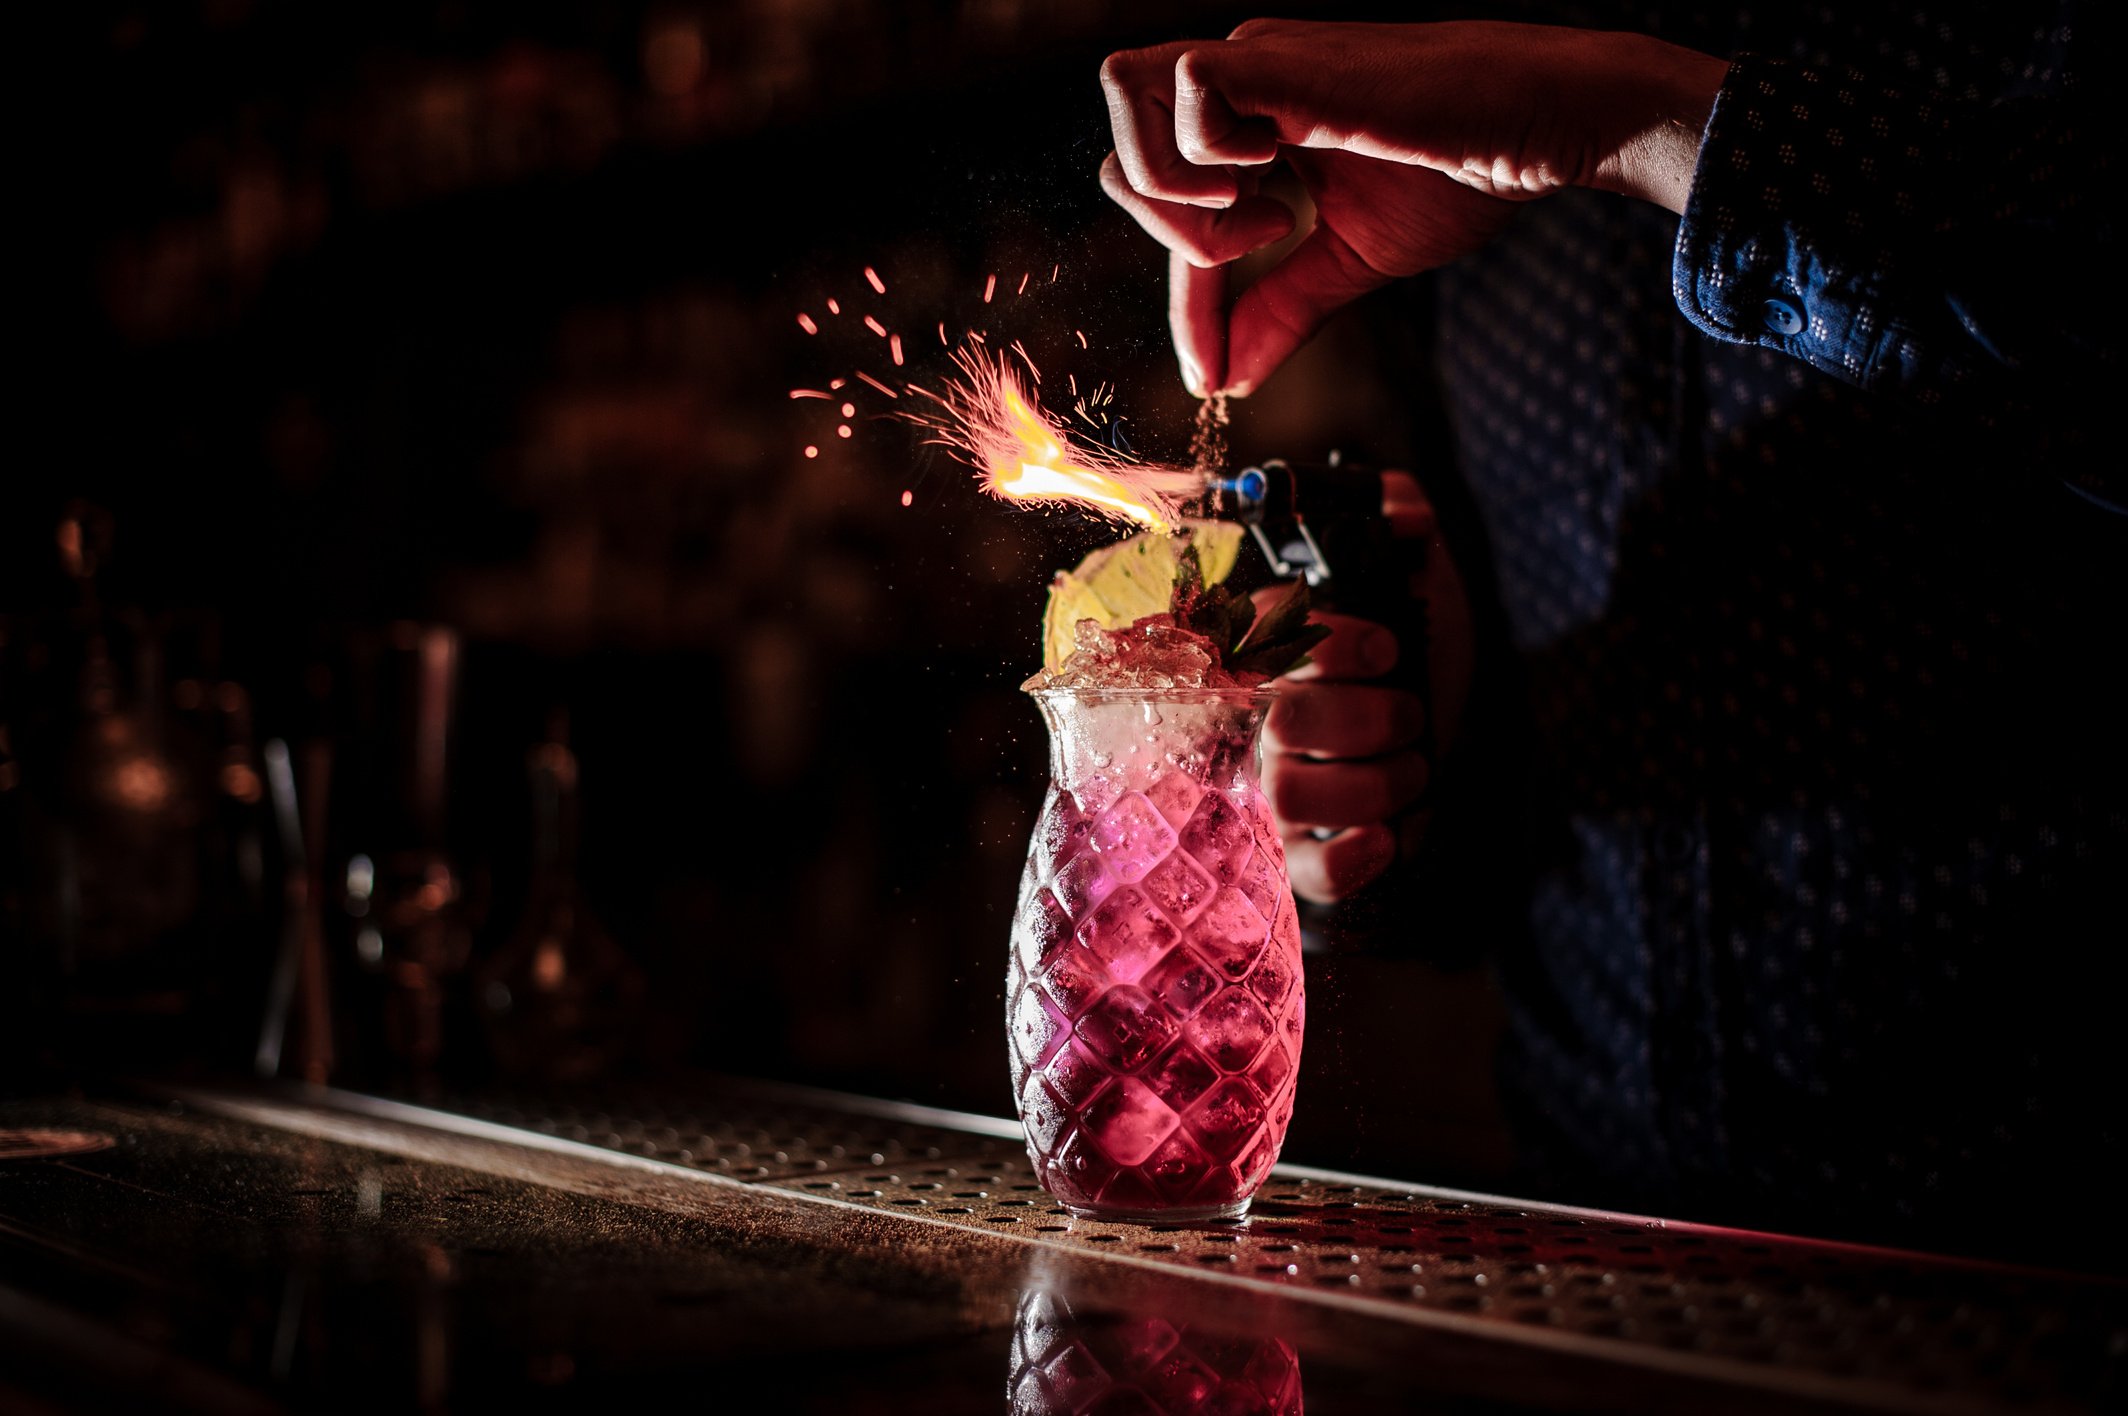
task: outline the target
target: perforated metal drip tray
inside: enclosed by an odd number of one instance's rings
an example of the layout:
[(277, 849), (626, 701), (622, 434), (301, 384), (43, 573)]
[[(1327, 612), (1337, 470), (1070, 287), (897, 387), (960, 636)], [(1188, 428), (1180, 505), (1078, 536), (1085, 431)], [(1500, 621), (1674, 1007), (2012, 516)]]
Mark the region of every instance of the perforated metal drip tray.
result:
[(2122, 1409), (2128, 1382), (2128, 1284), (1753, 1232), (1614, 1215), (1280, 1166), (1244, 1220), (1188, 1225), (1109, 1223), (1073, 1218), (1035, 1183), (1015, 1126), (1008, 1122), (794, 1088), (738, 1084), (715, 1095), (629, 1107), (461, 1097), (422, 1113), (449, 1127), (454, 1116), (539, 1137), (538, 1144), (616, 1151), (650, 1164), (990, 1233), (1007, 1242), (1048, 1245), (1274, 1290), (1289, 1298), (1502, 1339), (1589, 1352), (1878, 1405), (1899, 1393), (1960, 1408)]

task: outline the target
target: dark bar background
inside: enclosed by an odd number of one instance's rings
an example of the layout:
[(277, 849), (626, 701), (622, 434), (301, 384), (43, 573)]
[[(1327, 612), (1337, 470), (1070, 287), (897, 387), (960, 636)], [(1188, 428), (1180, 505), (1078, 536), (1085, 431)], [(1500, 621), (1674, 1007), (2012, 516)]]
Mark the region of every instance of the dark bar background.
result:
[[(998, 1113), (1010, 1111), (1001, 1002), (1009, 911), (1046, 768), (1041, 723), (1016, 686), (1036, 665), (1047, 576), (1116, 533), (1081, 519), (1003, 509), (868, 393), (844, 442), (828, 405), (785, 396), (856, 367), (893, 371), (853, 316), (877, 308), (906, 334), (914, 376), (941, 369), (933, 321), (976, 322), (1114, 390), (1139, 452), (1181, 455), (1192, 417), (1165, 341), (1161, 255), (1096, 189), (1108, 139), (1096, 68), (1112, 48), (1225, 29), (1245, 12), (1177, 2), (288, 6), (217, 0), (181, 7), (96, 6), (62, 38), (49, 128), (59, 325), (37, 358), (4, 520), (9, 720), (24, 768), (71, 692), (63, 651), (81, 590), (65, 575), (53, 532), (77, 502), (109, 519), (95, 590), (107, 612), (165, 644), (167, 682), (240, 685), (250, 720), (187, 739), (198, 761), (253, 762), (266, 739), (333, 743), (323, 919), (341, 1016), (334, 1081), (366, 1086), (384, 1070), (340, 892), (348, 858), (406, 829), (389, 650), (395, 624), (443, 623), (463, 636), (446, 820), (475, 970), (520, 927), (532, 885), (528, 756), (562, 718), (581, 773), (583, 898), (647, 985), (610, 1075), (657, 1079), (697, 1068), (786, 1077)], [(1302, 1101), (1288, 1158), (1482, 1180), (1499, 1161), (1486, 1072), (1493, 1017), (1483, 972), (1447, 976), (1405, 960), (1316, 961)], [(248, 1066), (279, 926), (278, 855), (257, 785), (215, 796), (226, 847), (250, 830), (265, 846), (183, 910), (139, 999), (48, 1010), (38, 1064), (218, 1070)], [(1395, 295), (1345, 317), (1236, 422), (1238, 455), (1421, 457), (1430, 406)], [(447, 1020), (447, 1072), (480, 1081), (501, 1071), (461, 979)], [(20, 865), (8, 885), (9, 931), (38, 977), (37, 869)], [(10, 830), (36, 830), (35, 794), (14, 789)], [(794, 319), (802, 308), (829, 326), (809, 340)]]

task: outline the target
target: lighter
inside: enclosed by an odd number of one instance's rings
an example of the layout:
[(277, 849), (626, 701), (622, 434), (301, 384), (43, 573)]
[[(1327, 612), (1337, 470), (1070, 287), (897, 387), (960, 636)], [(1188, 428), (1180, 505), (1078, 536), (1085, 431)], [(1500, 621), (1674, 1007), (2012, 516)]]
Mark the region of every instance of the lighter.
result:
[[(1428, 605), (1412, 588), (1424, 566), (1426, 540), (1396, 537), (1387, 509), (1382, 471), (1345, 462), (1334, 452), (1323, 464), (1296, 466), (1275, 458), (1208, 481), (1203, 506), (1206, 516), (1244, 524), (1274, 578), (1306, 580), (1316, 606), (1379, 623), (1394, 632), (1399, 648), (1397, 663), (1381, 682), (1413, 693), (1429, 706), (1416, 749), (1433, 765), (1435, 741), (1431, 698)], [(1317, 952), (1376, 952), (1391, 948), (1392, 911), (1386, 907), (1401, 885), (1398, 866), (1389, 875), (1336, 905), (1301, 904), (1304, 948)]]

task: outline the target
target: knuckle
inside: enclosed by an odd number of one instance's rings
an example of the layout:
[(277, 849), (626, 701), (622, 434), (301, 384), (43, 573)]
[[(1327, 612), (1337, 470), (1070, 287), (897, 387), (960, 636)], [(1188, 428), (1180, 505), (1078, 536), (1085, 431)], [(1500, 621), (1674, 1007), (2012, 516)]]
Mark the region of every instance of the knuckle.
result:
[(1265, 794), (1276, 816), (1282, 821), (1292, 823), (1305, 823), (1313, 820), (1310, 811), (1314, 794), (1310, 788), (1310, 774), (1304, 765), (1295, 763), (1289, 758), (1267, 760), (1263, 773)]

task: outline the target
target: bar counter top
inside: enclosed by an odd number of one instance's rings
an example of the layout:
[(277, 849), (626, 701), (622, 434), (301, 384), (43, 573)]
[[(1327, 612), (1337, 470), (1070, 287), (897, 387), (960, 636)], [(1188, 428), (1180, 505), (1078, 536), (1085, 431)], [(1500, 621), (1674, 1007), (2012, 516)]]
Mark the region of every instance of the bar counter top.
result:
[(1245, 1220), (1192, 1226), (1104, 1223), (1069, 1217), (1033, 1184), (1013, 1122), (770, 1083), (728, 1081), (679, 1095), (595, 1101), (473, 1096), (407, 1101), (302, 1088), (130, 1088), (0, 1101), (0, 1412), (603, 1409), (664, 1397), (709, 1410), (809, 1412), (2118, 1411), (2128, 1393), (2128, 1287), (2111, 1275), (2078, 1275), (1613, 1214), (1281, 1166)]

